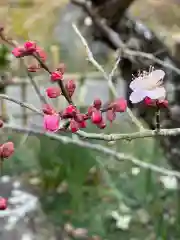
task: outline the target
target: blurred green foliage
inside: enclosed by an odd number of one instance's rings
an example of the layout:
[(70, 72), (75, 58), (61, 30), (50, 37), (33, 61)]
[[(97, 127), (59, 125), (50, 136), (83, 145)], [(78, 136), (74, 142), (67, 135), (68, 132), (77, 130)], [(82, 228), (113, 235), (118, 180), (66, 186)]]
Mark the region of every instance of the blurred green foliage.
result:
[[(142, 240), (155, 239), (167, 240), (172, 239), (178, 240), (180, 236), (179, 219), (180, 215), (179, 208), (179, 198), (177, 190), (169, 190), (163, 187), (159, 180), (159, 174), (143, 169), (138, 168), (128, 161), (117, 162), (115, 159), (93, 151), (86, 148), (79, 147), (73, 144), (67, 144), (55, 141), (42, 136), (38, 137), (29, 136), (26, 143), (17, 148), (16, 154), (9, 162), (5, 163), (4, 169), (5, 173), (22, 174), (25, 179), (30, 179), (35, 177), (39, 179), (39, 183), (37, 187), (42, 207), (51, 222), (57, 226), (61, 226), (68, 222), (72, 223), (76, 227), (83, 227), (88, 229), (90, 234), (95, 234), (99, 235), (104, 239), (116, 240), (121, 239), (125, 240), (134, 239)], [(157, 142), (151, 139), (140, 139), (130, 142), (119, 142), (111, 146), (106, 143), (101, 143), (117, 151), (127, 153), (144, 161), (167, 167), (166, 163), (161, 150)], [(104, 132), (116, 132), (117, 130), (123, 132), (131, 132), (132, 130), (128, 122), (124, 121), (107, 128)], [(8, 134), (10, 139), (14, 139), (17, 147), (23, 136)], [(63, 191), (59, 191), (64, 182), (69, 186)], [(95, 127), (89, 127), (88, 131), (95, 131)], [(113, 220), (113, 213), (119, 217)], [(134, 169), (138, 170), (135, 175)], [(128, 217), (130, 220), (128, 224)]]
[(4, 69), (8, 66), (9, 62), (9, 61), (8, 57), (10, 53), (9, 48), (8, 49), (5, 45), (1, 44), (0, 47), (0, 68), (1, 70)]

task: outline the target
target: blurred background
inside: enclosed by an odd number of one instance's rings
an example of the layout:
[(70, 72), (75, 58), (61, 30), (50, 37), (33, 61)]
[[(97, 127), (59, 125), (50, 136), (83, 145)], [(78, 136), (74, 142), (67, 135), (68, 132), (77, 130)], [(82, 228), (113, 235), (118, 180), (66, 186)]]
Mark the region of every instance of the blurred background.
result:
[[(44, 136), (32, 136), (7, 130), (1, 133), (1, 141), (10, 140), (15, 142), (16, 150), (14, 155), (4, 163), (2, 175), (0, 179), (0, 196), (9, 198), (9, 208), (5, 211), (0, 211), (0, 240), (44, 240), (48, 239), (63, 240), (67, 239), (116, 240), (180, 240), (180, 199), (179, 182), (176, 177), (163, 175), (135, 165), (130, 161), (123, 161), (119, 162), (114, 158), (74, 144), (52, 140)], [(72, 23), (76, 23), (89, 45), (96, 60), (103, 66), (106, 71), (110, 72), (117, 58), (116, 48), (101, 32), (87, 13), (81, 6), (74, 4), (67, 0), (19, 0), (0, 1), (0, 23), (4, 26), (7, 35), (21, 43), (27, 40), (36, 41), (48, 54), (48, 64), (54, 70), (60, 62), (66, 63), (66, 70), (65, 79), (74, 79), (78, 87), (75, 94), (74, 99), (78, 106), (83, 111), (91, 104), (94, 98), (99, 97), (104, 102), (114, 99), (106, 81), (98, 71), (86, 60), (87, 56), (83, 45), (72, 27)], [(131, 79), (132, 72), (136, 74), (139, 69), (148, 69), (150, 65), (163, 68), (167, 75), (166, 83), (172, 118), (163, 115), (162, 124), (166, 127), (179, 127), (179, 105), (178, 85), (180, 81), (178, 70), (180, 66), (179, 60), (180, 22), (180, 0), (139, 0), (131, 1), (96, 0), (86, 1), (99, 18), (103, 18), (110, 29), (117, 33), (120, 39), (131, 49), (152, 54), (166, 64), (170, 64), (176, 68), (159, 65), (151, 59), (147, 61), (139, 57), (133, 59), (122, 54), (122, 59), (113, 79), (119, 96), (128, 97), (128, 83)], [(149, 138), (130, 141), (120, 141), (111, 143), (92, 141), (112, 150), (129, 155), (136, 159), (162, 167), (179, 171), (179, 155), (173, 155), (172, 149), (179, 149), (179, 138), (168, 138), (168, 145), (161, 141)], [(1, 77), (0, 92), (19, 100), (33, 104), (37, 108), (41, 108), (41, 103), (18, 59), (13, 58), (10, 48), (1, 42), (0, 49), (0, 71)], [(0, 103), (1, 111), (1, 118), (10, 123), (38, 129), (42, 127), (42, 119), (26, 109), (22, 109), (17, 105), (1, 99)], [(123, 113), (118, 115), (117, 120), (102, 131), (106, 133), (129, 133), (137, 130), (127, 115)], [(46, 87), (50, 86), (49, 77), (43, 70), (32, 75), (43, 94)], [(141, 109), (132, 109), (146, 127), (153, 127), (154, 119), (152, 114), (148, 115)], [(52, 102), (57, 109), (63, 109), (67, 104), (62, 97)], [(87, 132), (102, 132), (93, 126), (88, 125)], [(118, 7), (113, 7), (117, 2), (122, 4), (117, 12)], [(73, 139), (78, 136), (65, 135)], [(109, 10), (105, 9), (106, 3)]]

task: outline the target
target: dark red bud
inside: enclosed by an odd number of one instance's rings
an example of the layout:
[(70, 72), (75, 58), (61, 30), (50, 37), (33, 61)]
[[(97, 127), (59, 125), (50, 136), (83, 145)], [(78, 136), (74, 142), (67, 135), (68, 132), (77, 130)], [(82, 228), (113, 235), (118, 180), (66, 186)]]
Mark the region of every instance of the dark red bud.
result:
[(168, 106), (168, 100), (158, 100), (157, 105), (161, 108), (167, 108)]
[(72, 133), (74, 133), (78, 131), (79, 129), (79, 123), (77, 122), (73, 119), (71, 119), (70, 124), (70, 128)]
[(93, 105), (97, 110), (101, 110), (100, 109), (102, 105), (102, 101), (98, 98), (94, 100)]
[(98, 128), (103, 129), (106, 127), (106, 124), (103, 120), (98, 124), (97, 125)]
[(144, 100), (145, 105), (150, 106), (156, 106), (156, 101), (151, 99), (152, 98), (146, 97)]
[(87, 126), (87, 122), (85, 121), (81, 122), (79, 124), (80, 129), (81, 128), (86, 128)]
[(76, 84), (75, 84), (74, 80), (68, 80), (68, 81), (65, 85), (65, 87), (70, 97), (72, 97), (76, 88)]
[(49, 115), (51, 115), (55, 113), (55, 110), (52, 108), (54, 107), (52, 107), (48, 104), (44, 104), (42, 108), (43, 113)]
[(102, 115), (100, 111), (96, 110), (97, 111), (93, 111), (91, 116), (91, 120), (93, 122), (91, 123), (98, 124), (102, 121)]
[(6, 210), (7, 208), (7, 199), (1, 197), (0, 200), (0, 210)]

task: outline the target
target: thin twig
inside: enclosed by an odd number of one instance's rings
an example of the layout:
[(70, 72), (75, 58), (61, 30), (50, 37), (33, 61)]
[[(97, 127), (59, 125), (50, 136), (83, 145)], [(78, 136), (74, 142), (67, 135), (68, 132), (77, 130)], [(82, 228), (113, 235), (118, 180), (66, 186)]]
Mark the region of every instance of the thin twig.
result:
[(43, 135), (55, 140), (62, 142), (64, 144), (74, 144), (78, 146), (90, 149), (113, 157), (118, 161), (129, 161), (136, 165), (145, 169), (149, 169), (153, 171), (154, 172), (160, 173), (164, 175), (173, 176), (180, 178), (180, 172), (172, 170), (167, 169), (150, 163), (144, 162), (130, 155), (123, 153), (119, 153), (103, 146), (96, 144), (91, 143), (77, 139), (73, 139), (69, 137), (56, 134), (53, 133), (43, 132), (39, 130), (35, 129), (26, 128), (14, 125), (6, 124), (4, 124), (4, 130), (11, 130), (22, 133), (28, 133), (32, 135)]
[(157, 133), (157, 130), (144, 130), (139, 132), (118, 134), (103, 134), (91, 133), (87, 133), (82, 131), (78, 131), (76, 134), (85, 139), (90, 139), (99, 140), (110, 141), (125, 140), (130, 141), (136, 139), (146, 138), (150, 138), (158, 136), (164, 136), (162, 137), (172, 136), (176, 136), (180, 135), (180, 128), (174, 128), (172, 129), (160, 129)]
[(26, 67), (26, 73), (30, 82), (34, 89), (41, 102), (45, 104), (49, 104), (48, 103), (44, 95), (42, 94), (38, 85), (31, 74), (30, 73), (27, 69)]
[(36, 108), (31, 104), (23, 102), (21, 102), (21, 101), (8, 96), (9, 95), (1, 94), (0, 93), (0, 98), (10, 101), (22, 107), (24, 107), (38, 114), (43, 116), (43, 114), (40, 110)]
[[(80, 31), (74, 23), (73, 22), (72, 26), (74, 30), (79, 37), (82, 43), (86, 50), (88, 61), (92, 63), (96, 68), (98, 70), (102, 73), (103, 77), (107, 80), (109, 88), (114, 96), (117, 98), (118, 96), (117, 92), (114, 86), (112, 81), (112, 77), (119, 63), (120, 59), (119, 57), (115, 64), (110, 74), (107, 74), (102, 66), (95, 60), (91, 50), (90, 49), (85, 38), (82, 35)], [(129, 115), (133, 123), (141, 130), (143, 129), (143, 127), (140, 121), (137, 119), (129, 108), (127, 108), (127, 112)]]
[(169, 63), (167, 63), (164, 61), (154, 56), (153, 54), (140, 51), (132, 50), (128, 48), (125, 45), (121, 47), (121, 50), (125, 53), (130, 56), (145, 58), (151, 60), (156, 63), (162, 66), (174, 71), (175, 72), (179, 75), (180, 75), (180, 69), (176, 67)]

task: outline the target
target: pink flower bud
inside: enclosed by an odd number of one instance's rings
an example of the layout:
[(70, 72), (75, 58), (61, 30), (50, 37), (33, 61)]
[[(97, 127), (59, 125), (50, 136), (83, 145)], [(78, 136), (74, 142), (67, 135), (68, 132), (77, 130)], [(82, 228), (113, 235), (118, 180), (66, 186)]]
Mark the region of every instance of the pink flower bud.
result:
[(167, 108), (168, 106), (168, 100), (159, 100), (158, 99), (157, 104), (160, 108)]
[(20, 47), (17, 47), (12, 50), (12, 54), (17, 58), (23, 57), (24, 55), (24, 48)]
[(62, 80), (63, 76), (62, 73), (58, 72), (59, 71), (55, 71), (51, 73), (51, 81), (54, 81), (52, 82)]
[(98, 124), (97, 125), (98, 128), (103, 129), (106, 127), (106, 124), (103, 120)]
[(84, 115), (79, 113), (75, 115), (74, 119), (79, 123), (83, 122), (84, 120)]
[(116, 116), (116, 114), (113, 109), (111, 109), (106, 112), (107, 119), (111, 122), (113, 122), (115, 120)]
[(146, 97), (145, 97), (144, 101), (145, 105), (150, 106), (156, 106), (156, 101), (151, 99), (152, 98)]
[(36, 43), (32, 41), (28, 41), (24, 43), (24, 48), (28, 53), (32, 53), (36, 51)]
[(73, 119), (71, 119), (70, 124), (70, 128), (72, 133), (74, 133), (78, 131), (79, 130), (79, 126), (78, 122), (77, 122)]
[(102, 115), (100, 111), (96, 110), (97, 111), (93, 111), (92, 114), (91, 119), (92, 123), (97, 124), (99, 124), (102, 120)]
[(68, 80), (68, 81), (65, 85), (65, 87), (70, 97), (72, 97), (73, 94), (76, 88), (76, 84), (75, 84), (74, 80)]
[(11, 157), (14, 152), (14, 143), (12, 142), (7, 142), (3, 144), (0, 146), (0, 157), (3, 158), (7, 158)]
[(48, 104), (44, 104), (42, 108), (43, 113), (47, 115), (51, 115), (55, 113), (55, 111), (52, 106), (51, 106)]
[(55, 69), (63, 74), (65, 73), (66, 68), (64, 63), (60, 63), (57, 69)]
[(126, 99), (120, 98), (116, 100), (111, 104), (109, 105), (112, 106), (115, 112), (125, 112), (127, 107), (127, 101), (125, 100)]
[(0, 210), (6, 210), (7, 208), (7, 199), (1, 197), (0, 200)]
[(94, 100), (93, 105), (97, 110), (101, 110), (100, 109), (102, 105), (102, 101), (98, 98)]
[(61, 95), (61, 89), (58, 87), (50, 87), (46, 89), (46, 93), (49, 98), (56, 98)]
[(68, 107), (67, 106), (62, 115), (63, 118), (72, 117), (76, 115), (77, 111), (76, 107), (70, 104)]
[(59, 128), (59, 126), (60, 118), (58, 114), (55, 114), (51, 115), (44, 115), (44, 129), (48, 131), (53, 132), (57, 131)]
[(87, 126), (87, 122), (85, 121), (83, 121), (79, 123), (79, 127), (82, 128), (86, 128)]

